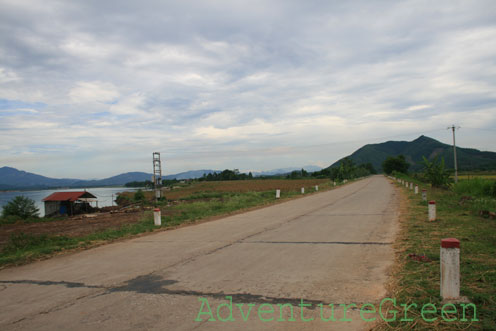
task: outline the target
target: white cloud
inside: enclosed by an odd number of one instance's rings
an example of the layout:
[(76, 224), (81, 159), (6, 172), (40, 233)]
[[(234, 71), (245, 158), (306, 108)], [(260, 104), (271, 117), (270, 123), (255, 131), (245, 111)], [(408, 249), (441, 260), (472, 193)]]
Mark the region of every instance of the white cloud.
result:
[(112, 83), (106, 82), (93, 81), (91, 82), (77, 82), (73, 88), (69, 92), (69, 96), (72, 101), (78, 103), (89, 103), (98, 102), (102, 103), (114, 101), (120, 95), (117, 89)]
[[(61, 2), (3, 1), (0, 5), (0, 59), (0, 97), (8, 105), (19, 103), (18, 111), (3, 110), (0, 134), (4, 160), (14, 167), (21, 152), (38, 153), (30, 148), (34, 141), (52, 148), (54, 159), (69, 152), (59, 142), (70, 144), (70, 150), (93, 160), (102, 160), (101, 169), (106, 172), (137, 170), (139, 159), (148, 160), (151, 149), (164, 152), (168, 171), (221, 166), (259, 170), (312, 163), (327, 165), (366, 143), (391, 136), (406, 140), (435, 129), (441, 138), (448, 124), (487, 128), (496, 127), (496, 52), (495, 3), (491, 1), (464, 2), (440, 1), (395, 2), (383, 1), (314, 2), (282, 1), (242, 4), (238, 2), (209, 3), (182, 1), (149, 2), (145, 5), (123, 0), (117, 6), (111, 2)], [(487, 136), (496, 139), (493, 132), (481, 137), (470, 131), (472, 147), (487, 147)], [(64, 168), (85, 171), (83, 159)], [(49, 161), (40, 154), (39, 167)], [(131, 160), (119, 163), (118, 170), (112, 160)], [(60, 157), (70, 164), (73, 157)], [(42, 102), (44, 107), (30, 106)]]

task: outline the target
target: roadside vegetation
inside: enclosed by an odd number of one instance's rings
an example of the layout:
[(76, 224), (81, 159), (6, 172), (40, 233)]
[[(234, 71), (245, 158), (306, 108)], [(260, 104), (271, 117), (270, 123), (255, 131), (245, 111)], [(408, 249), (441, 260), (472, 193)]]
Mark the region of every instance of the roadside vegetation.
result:
[(326, 168), (316, 172), (312, 173), (312, 176), (318, 178), (329, 178), (334, 181), (340, 181), (354, 179), (371, 175), (378, 173), (371, 163), (367, 163), (356, 165), (352, 159), (348, 158), (344, 158), (336, 167), (332, 167)]
[[(419, 195), (396, 182), (403, 191), (403, 195), (407, 198), (401, 218), (401, 228), (396, 245), (396, 261), (389, 296), (396, 299), (398, 306), (389, 308), (399, 310), (399, 303), (415, 304), (419, 307), (430, 302), (437, 307), (437, 312), (427, 316), (435, 319), (433, 323), (422, 320), (420, 311), (412, 309), (408, 316), (414, 316), (413, 321), (398, 321), (380, 324), (376, 329), (461, 330), (459, 329), (496, 330), (496, 219), (492, 218), (496, 209), (496, 182), (493, 177), (483, 178), (462, 179), (455, 185), (440, 162), (436, 164), (433, 168), (434, 177), (426, 176), (426, 172), (409, 176), (395, 172), (394, 177), (419, 185)], [(468, 308), (465, 322), (459, 304), (457, 312), (441, 315), (442, 300), (440, 296), (440, 239), (452, 237), (460, 239), (460, 254), (461, 296), (465, 296), (476, 306), (477, 320), (473, 320), (473, 310)], [(437, 208), (437, 221), (428, 222), (427, 205), (428, 200), (435, 200)], [(427, 201), (423, 201), (420, 193), (423, 188), (427, 190)]]
[[(138, 217), (136, 221), (116, 227), (100, 230), (84, 235), (58, 235), (54, 233), (35, 234), (28, 232), (13, 232), (5, 243), (0, 246), (0, 266), (21, 264), (48, 256), (67, 249), (83, 249), (121, 238), (132, 236), (142, 233), (174, 228), (189, 223), (239, 212), (252, 208), (275, 203), (296, 197), (301, 196), (301, 188), (305, 187), (305, 194), (315, 192), (315, 185), (319, 185), (319, 191), (328, 190), (334, 187), (333, 183), (328, 179), (310, 178), (305, 179), (289, 180), (268, 179), (237, 181), (202, 181), (175, 183), (163, 190), (164, 197), (155, 202), (154, 191), (140, 190), (133, 192), (125, 192), (119, 195), (116, 201), (123, 210), (135, 208), (142, 211), (142, 217)], [(38, 218), (28, 219), (15, 218), (8, 222), (0, 221), (0, 231), (14, 223), (19, 224), (48, 221), (53, 219)], [(158, 207), (162, 212), (162, 227), (154, 226), (152, 209)], [(275, 198), (275, 189), (281, 189), (280, 199)], [(79, 222), (90, 222), (82, 218)], [(119, 218), (121, 214), (116, 214), (112, 216)]]

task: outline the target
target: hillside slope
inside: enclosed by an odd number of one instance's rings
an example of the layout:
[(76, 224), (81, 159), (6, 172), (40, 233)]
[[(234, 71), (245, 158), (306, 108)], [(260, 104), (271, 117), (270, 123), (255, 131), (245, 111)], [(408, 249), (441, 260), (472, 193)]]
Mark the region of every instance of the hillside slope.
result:
[[(410, 142), (404, 141), (390, 141), (382, 143), (365, 145), (348, 156), (357, 164), (366, 163), (371, 163), (377, 171), (382, 171), (382, 162), (389, 156), (404, 155), (410, 166), (410, 171), (418, 171), (423, 168), (422, 161), (422, 155), (431, 160), (437, 156), (444, 159), (447, 168), (454, 168), (453, 154), (453, 150), (452, 146), (440, 142), (436, 140), (422, 135), (418, 138)], [(492, 152), (482, 152), (476, 149), (457, 147), (458, 168), (460, 171), (483, 170), (496, 170), (496, 153)], [(329, 166), (334, 167), (338, 166), (342, 159)]]

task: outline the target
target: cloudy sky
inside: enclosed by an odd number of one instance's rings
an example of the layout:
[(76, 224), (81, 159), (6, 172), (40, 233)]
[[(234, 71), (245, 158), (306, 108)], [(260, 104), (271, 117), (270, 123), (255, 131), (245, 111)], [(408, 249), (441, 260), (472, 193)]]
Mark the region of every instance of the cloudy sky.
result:
[(265, 170), (284, 167), (310, 165), (327, 166), (365, 144), (394, 140), (411, 140), (423, 134), (451, 144), (451, 132), (445, 128), (452, 124), (458, 125), (457, 142), (460, 146), (496, 151), (496, 1), (293, 1), (289, 0), (241, 1), (104, 1), (0, 0), (0, 164), (53, 177), (102, 178), (129, 171), (152, 171), (152, 152), (161, 152), (166, 174), (197, 169), (216, 169)]

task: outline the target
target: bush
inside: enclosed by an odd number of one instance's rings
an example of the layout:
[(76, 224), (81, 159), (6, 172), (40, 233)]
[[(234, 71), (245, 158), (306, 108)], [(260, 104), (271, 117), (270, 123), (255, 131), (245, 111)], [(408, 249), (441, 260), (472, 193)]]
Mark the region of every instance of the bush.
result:
[(7, 216), (0, 218), (0, 224), (13, 224), (19, 221), (23, 221), (21, 220), (23, 219), (18, 216), (12, 215), (8, 215), (10, 216)]
[(434, 187), (447, 187), (451, 184), (451, 180), (449, 171), (445, 169), (445, 165), (444, 158), (439, 162), (437, 157), (431, 162), (423, 155), (423, 162), (425, 167), (424, 170), (424, 176), (427, 181)]
[(382, 167), (384, 172), (389, 175), (396, 171), (405, 174), (407, 174), (409, 166), (410, 166), (405, 159), (406, 158), (402, 155), (395, 157), (390, 156), (386, 158), (386, 160), (382, 163)]
[(142, 190), (140, 189), (139, 189), (135, 192), (134, 196), (134, 200), (138, 202), (140, 201), (144, 201), (145, 200), (145, 196)]
[(29, 218), (33, 218), (33, 217), (37, 218), (39, 210), (35, 205), (35, 201), (26, 197), (18, 196), (9, 202), (3, 208), (2, 216), (5, 218), (9, 216), (17, 216), (24, 220)]

